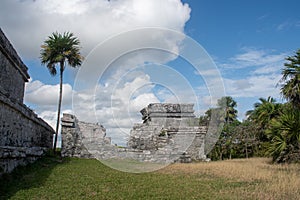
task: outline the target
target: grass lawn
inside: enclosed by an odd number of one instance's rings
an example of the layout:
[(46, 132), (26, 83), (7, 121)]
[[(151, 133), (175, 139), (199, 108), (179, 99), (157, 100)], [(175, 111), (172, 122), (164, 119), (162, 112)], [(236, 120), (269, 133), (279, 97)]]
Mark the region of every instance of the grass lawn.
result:
[(270, 164), (268, 159), (264, 158), (243, 159), (217, 162), (185, 164), (174, 164), (155, 172), (135, 174), (117, 171), (106, 166), (96, 160), (92, 160), (71, 158), (60, 160), (54, 157), (46, 157), (27, 167), (20, 167), (11, 174), (4, 175), (0, 180), (0, 199), (93, 199), (300, 199), (300, 164), (286, 165), (274, 165)]

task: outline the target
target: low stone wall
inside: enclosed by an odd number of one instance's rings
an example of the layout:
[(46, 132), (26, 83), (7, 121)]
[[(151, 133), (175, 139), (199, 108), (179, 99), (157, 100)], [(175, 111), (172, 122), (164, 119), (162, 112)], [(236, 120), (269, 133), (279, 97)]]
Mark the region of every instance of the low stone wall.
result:
[(20, 165), (24, 165), (34, 161), (44, 154), (49, 148), (52, 148), (54, 130), (45, 122), (41, 119), (37, 117), (37, 115), (23, 104), (18, 102), (14, 102), (3, 94), (2, 94), (0, 90), (0, 174), (5, 173), (11, 172), (16, 166)]

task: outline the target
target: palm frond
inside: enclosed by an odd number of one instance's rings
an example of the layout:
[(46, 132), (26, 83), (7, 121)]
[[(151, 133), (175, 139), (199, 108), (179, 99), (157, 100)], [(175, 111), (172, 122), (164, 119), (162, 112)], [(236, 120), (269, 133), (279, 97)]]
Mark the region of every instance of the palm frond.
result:
[[(79, 39), (75, 37), (73, 33), (67, 32), (63, 32), (65, 33), (61, 34), (57, 32), (53, 32), (44, 42), (45, 43), (41, 45), (41, 51), (40, 55), (41, 63), (44, 65), (46, 65), (51, 75), (56, 75), (57, 72), (55, 66), (57, 64), (65, 63), (66, 60), (70, 67), (76, 67), (81, 66), (83, 58), (80, 54), (80, 49), (79, 45), (80, 43)], [(62, 70), (64, 70), (64, 66)]]
[(52, 76), (55, 76), (57, 73), (57, 71), (54, 64), (50, 63), (48, 63), (47, 66), (47, 68)]

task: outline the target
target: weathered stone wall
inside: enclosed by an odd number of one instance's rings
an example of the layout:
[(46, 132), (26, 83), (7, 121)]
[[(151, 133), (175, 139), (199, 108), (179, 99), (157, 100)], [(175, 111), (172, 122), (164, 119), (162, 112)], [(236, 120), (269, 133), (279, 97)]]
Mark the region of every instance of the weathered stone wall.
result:
[[(187, 118), (193, 118), (195, 117), (193, 108), (193, 104), (180, 104), (160, 103), (154, 103), (150, 104), (145, 108), (140, 111), (142, 115), (142, 119), (144, 120), (144, 123), (150, 122), (153, 123), (157, 123), (161, 124), (164, 123), (165, 125), (172, 124), (172, 126), (174, 126), (176, 122), (182, 122), (182, 120), (180, 119)], [(170, 121), (168, 124), (168, 120)], [(180, 120), (175, 120), (178, 119)]]
[(0, 108), (0, 175), (5, 172), (10, 172), (17, 166), (26, 164), (34, 161), (45, 153), (48, 149), (52, 147), (54, 131), (48, 124), (41, 119), (31, 110), (23, 104), (24, 89), (24, 85), (30, 76), (27, 73), (27, 67), (25, 66), (8, 40), (0, 29)]
[(27, 82), (29, 78), (29, 76), (27, 72), (27, 68), (21, 60), (12, 46), (9, 41), (4, 34), (0, 28), (0, 81), (1, 79), (0, 89), (2, 93), (9, 97), (9, 98), (19, 102), (23, 102), (24, 91), (24, 87), (26, 81)]
[(64, 157), (81, 157), (88, 158), (93, 157), (92, 155), (93, 151), (101, 149), (105, 144), (110, 145), (111, 141), (110, 137), (106, 137), (106, 131), (104, 127), (100, 125), (92, 123), (88, 123), (79, 121), (74, 115), (68, 114), (63, 114), (62, 123), (62, 146), (61, 155)]
[(81, 122), (74, 116), (69, 114), (64, 114), (62, 121), (62, 156), (81, 157), (91, 157), (104, 160), (113, 158), (130, 159), (141, 161), (160, 163), (185, 162), (190, 162), (193, 160), (205, 160), (204, 145), (204, 140), (207, 128), (203, 126), (196, 126), (194, 122), (193, 104), (182, 104), (182, 106), (178, 104), (151, 104), (141, 111), (144, 120), (144, 124), (136, 124), (131, 131), (127, 148), (119, 148), (110, 144), (110, 140), (105, 137), (105, 129), (101, 126), (96, 124)]
[(201, 160), (205, 159), (204, 146), (204, 138), (207, 131), (207, 127), (197, 125), (192, 104), (187, 104), (153, 103), (155, 104), (150, 104), (145, 108), (141, 110), (144, 122), (143, 124), (136, 124), (131, 131), (130, 137), (128, 142), (128, 146), (134, 149), (143, 150), (148, 150), (152, 151), (156, 150), (162, 152), (177, 152), (177, 154), (182, 155), (179, 161), (184, 162), (188, 162), (192, 160)]
[(190, 145), (186, 151), (187, 153), (185, 154), (190, 155), (190, 156), (192, 160), (202, 160), (206, 159), (205, 148), (205, 136), (207, 132), (207, 127), (203, 126), (199, 126), (197, 130), (193, 141)]
[(25, 106), (21, 104), (15, 104), (8, 99), (0, 95), (0, 136), (1, 134), (0, 142), (0, 146), (6, 146), (27, 147), (38, 146), (50, 148), (52, 147), (52, 139), (53, 129), (45, 122), (42, 119), (38, 118), (36, 114)]

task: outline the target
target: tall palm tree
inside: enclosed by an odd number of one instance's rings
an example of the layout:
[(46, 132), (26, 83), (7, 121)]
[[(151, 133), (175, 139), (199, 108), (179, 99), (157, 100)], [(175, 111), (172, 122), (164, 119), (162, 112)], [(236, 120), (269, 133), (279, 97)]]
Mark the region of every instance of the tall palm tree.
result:
[(222, 108), (220, 109), (224, 109), (225, 119), (225, 123), (230, 123), (236, 120), (237, 116), (237, 112), (238, 112), (236, 109), (237, 105), (236, 101), (231, 97), (229, 96), (225, 96), (218, 100), (218, 106)]
[(281, 84), (281, 93), (285, 99), (286, 99), (292, 103), (295, 107), (300, 108), (300, 48), (296, 53), (296, 55), (287, 57), (286, 59), (288, 62), (284, 64), (285, 68), (281, 71), (283, 76), (280, 82), (284, 84)]
[(55, 153), (56, 148), (58, 132), (59, 127), (62, 97), (63, 73), (65, 68), (67, 64), (71, 67), (75, 68), (81, 66), (83, 58), (80, 53), (79, 40), (72, 34), (74, 33), (66, 32), (62, 34), (55, 32), (46, 39), (41, 47), (41, 53), (40, 55), (41, 63), (47, 67), (51, 75), (54, 76), (58, 73), (56, 67), (59, 66), (60, 84), (59, 97), (58, 106), (57, 119), (55, 137), (53, 149)]

